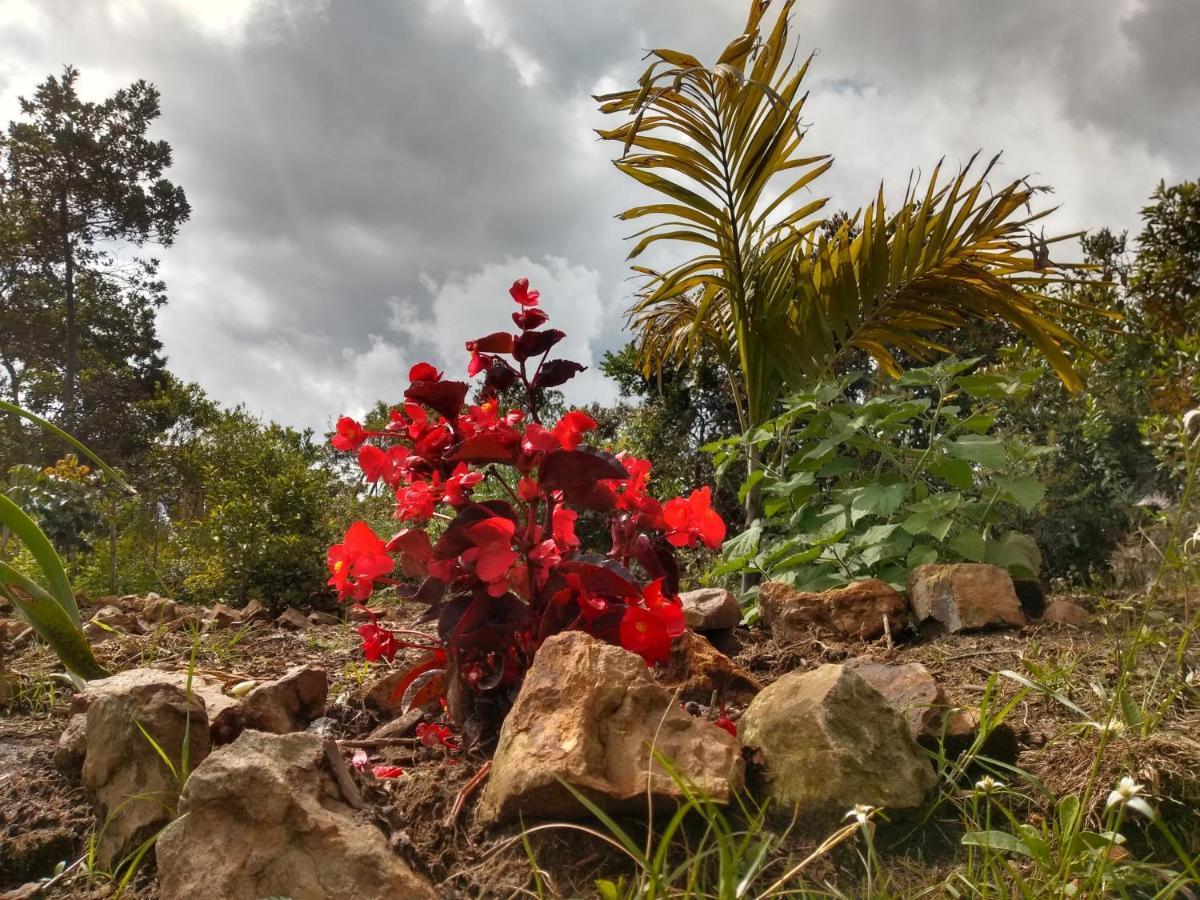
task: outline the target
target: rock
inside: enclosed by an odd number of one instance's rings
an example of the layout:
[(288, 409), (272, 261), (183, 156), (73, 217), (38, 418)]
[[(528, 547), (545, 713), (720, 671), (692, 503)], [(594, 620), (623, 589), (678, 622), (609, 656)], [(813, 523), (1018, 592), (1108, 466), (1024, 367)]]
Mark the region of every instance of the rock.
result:
[(1010, 765), (1017, 764), (1020, 748), (1020, 744), (1016, 731), (1005, 721), (994, 723), (977, 748), (981, 727), (980, 711), (974, 709), (952, 708), (947, 711), (942, 731), (922, 736), (921, 744), (932, 750), (937, 750), (940, 743), (943, 754), (950, 759), (957, 759), (974, 748), (977, 755), (998, 762)]
[(292, 667), (282, 678), (254, 687), (242, 702), (240, 709), (244, 726), (255, 730), (279, 734), (305, 730), (311, 722), (324, 714), (328, 693), (328, 681), (325, 668), (314, 665)]
[(0, 643), (11, 643), (20, 635), (29, 628), (28, 624), (22, 620), (10, 619), (0, 619)]
[(881, 694), (887, 702), (903, 716), (914, 739), (940, 733), (947, 706), (947, 698), (941, 687), (926, 667), (918, 663), (890, 665), (861, 657), (846, 661), (845, 666), (853, 670)]
[(174, 601), (152, 592), (145, 595), (126, 595), (119, 598), (118, 605), (132, 613), (140, 620), (151, 625), (166, 623), (177, 620), (181, 614), (179, 605)]
[(135, 617), (114, 605), (109, 605), (101, 608), (90, 618), (89, 622), (98, 625), (103, 629), (131, 634), (140, 634), (141, 630)]
[(215, 628), (228, 628), (240, 623), (242, 619), (242, 613), (223, 603), (215, 603), (205, 616), (205, 620), (212, 623)]
[(1013, 585), (1023, 612), (1027, 619), (1039, 618), (1043, 613), (1046, 605), (1046, 594), (1044, 585), (1036, 578), (1013, 578)]
[(931, 564), (919, 566), (909, 572), (909, 593), (918, 623), (931, 619), (940, 623), (950, 632), (1007, 626), (1020, 627), (1027, 623), (1010, 576), (1000, 567), (984, 564), (958, 563), (954, 564)]
[(1046, 608), (1041, 619), (1042, 623), (1070, 626), (1079, 628), (1087, 626), (1091, 621), (1091, 615), (1084, 607), (1066, 598), (1059, 598), (1052, 601)]
[(877, 639), (885, 634), (885, 616), (892, 634), (902, 630), (907, 625), (907, 604), (903, 596), (886, 583), (877, 579), (869, 579), (824, 592), (803, 592), (781, 582), (766, 582), (760, 589), (760, 609), (775, 638), (782, 641), (797, 641), (809, 637), (813, 628), (829, 629), (842, 638)]
[(341, 758), (317, 735), (300, 733), (278, 736), (247, 730), (234, 743), (213, 753), (191, 774), (180, 802), (180, 817), (162, 832), (155, 847), (162, 900), (235, 900), (276, 896), (302, 900), (336, 897), (433, 899), (438, 897), (432, 886), (391, 850), (385, 837), (357, 807), (361, 805)]
[(762, 689), (762, 685), (750, 672), (739, 666), (719, 651), (704, 637), (688, 630), (673, 643), (670, 659), (655, 672), (656, 681), (672, 692), (678, 691), (680, 702), (694, 701), (704, 704), (712, 703), (714, 693), (717, 703), (748, 704)]
[[(55, 765), (63, 773), (72, 777), (78, 776), (83, 766), (88, 746), (87, 726), (89, 709), (96, 698), (110, 694), (120, 695), (140, 689), (146, 685), (165, 683), (175, 686), (184, 694), (187, 690), (187, 675), (183, 673), (144, 668), (125, 671), (104, 679), (91, 680), (84, 689), (72, 697), (69, 720), (60, 736), (55, 753)], [(191, 687), (192, 694), (203, 701), (214, 743), (222, 742), (216, 735), (216, 727), (228, 714), (227, 710), (238, 705), (235, 699), (224, 695), (220, 684), (195, 674)]]
[(314, 611), (309, 614), (307, 618), (308, 623), (315, 626), (333, 626), (340, 625), (342, 620), (337, 616), (331, 613), (322, 611)]
[[(188, 698), (183, 687), (169, 674), (142, 669), (114, 676), (107, 687), (96, 692), (87, 706), (82, 784), (97, 814), (96, 864), (102, 872), (111, 869), (174, 817), (184, 771), (183, 750), (186, 743), (188, 767), (195, 767), (210, 753), (210, 736), (204, 701), (197, 693)], [(159, 751), (170, 759), (174, 772), (164, 762)]]
[(244, 622), (263, 621), (267, 621), (271, 618), (270, 613), (266, 606), (257, 599), (251, 599), (241, 611), (241, 620)]
[(394, 716), (399, 715), (403, 712), (402, 697), (392, 698), (393, 691), (406, 675), (405, 669), (395, 669), (384, 675), (371, 684), (366, 693), (365, 700), (368, 707), (387, 716)]
[(767, 787), (771, 800), (817, 818), (838, 818), (859, 803), (900, 811), (920, 806), (937, 780), (929, 760), (913, 739), (902, 716), (858, 672), (844, 666), (828, 664), (810, 672), (788, 674), (762, 691), (749, 706), (739, 721), (739, 734), (745, 746), (757, 748), (766, 769)]
[(733, 628), (741, 622), (742, 614), (738, 601), (732, 592), (722, 588), (705, 588), (680, 593), (679, 598), (683, 607), (687, 626), (694, 631), (701, 632)]
[(667, 691), (653, 681), (640, 657), (576, 630), (549, 637), (540, 648), (500, 732), (489, 779), (477, 813), (481, 822), (494, 823), (525, 817), (579, 818), (588, 812), (559, 781), (563, 779), (608, 811), (644, 810), (648, 793), (655, 799), (677, 802), (682, 794), (673, 780), (653, 760), (648, 746), (652, 743), (700, 792), (718, 803), (727, 802), (742, 782), (743, 765), (737, 740), (711, 723), (683, 712)]
[(372, 622), (376, 621), (383, 612), (379, 610), (372, 610), (364, 606), (358, 604), (354, 604), (349, 607), (347, 614), (348, 620), (355, 623)]
[(310, 623), (304, 614), (292, 607), (287, 607), (275, 620), (275, 625), (280, 628), (293, 631), (305, 630), (309, 627)]

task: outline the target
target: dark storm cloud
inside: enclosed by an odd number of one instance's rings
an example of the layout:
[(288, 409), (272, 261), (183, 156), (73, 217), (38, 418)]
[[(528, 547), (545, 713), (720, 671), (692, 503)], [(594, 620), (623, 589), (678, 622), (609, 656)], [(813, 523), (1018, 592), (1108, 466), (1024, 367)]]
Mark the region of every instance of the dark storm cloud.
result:
[[(572, 352), (594, 366), (602, 350), (618, 343), (627, 291), (622, 225), (611, 216), (639, 196), (609, 165), (610, 148), (596, 142), (589, 130), (601, 123), (587, 94), (628, 85), (642, 69), (645, 48), (666, 45), (713, 56), (745, 19), (737, 0), (614, 0), (602, 4), (567, 0), (189, 0), (0, 0), (0, 119), (14, 114), (14, 97), (68, 60), (83, 68), (85, 91), (97, 97), (141, 76), (164, 92), (160, 133), (177, 152), (174, 175), (188, 190), (195, 214), (163, 261), (172, 299), (160, 322), (173, 367), (226, 402), (240, 401), (284, 421), (319, 426), (341, 410), (395, 395), (417, 353), (457, 367), (460, 339), (504, 322), (506, 281), (526, 272), (541, 279), (556, 322), (573, 334)], [(867, 200), (881, 176), (895, 186), (945, 153), (953, 165), (977, 149), (1007, 149), (1005, 175), (1032, 173), (1057, 186), (1062, 230), (1101, 224), (1129, 225), (1156, 179), (1195, 177), (1197, 134), (1196, 5), (1192, 0), (1097, 0), (1086, 8), (1068, 2), (948, 3), (925, 0), (803, 0), (796, 9), (800, 52), (820, 48), (811, 77), (810, 149), (837, 154), (838, 164), (821, 187), (839, 208)], [(578, 383), (582, 396), (606, 391), (594, 370)]]

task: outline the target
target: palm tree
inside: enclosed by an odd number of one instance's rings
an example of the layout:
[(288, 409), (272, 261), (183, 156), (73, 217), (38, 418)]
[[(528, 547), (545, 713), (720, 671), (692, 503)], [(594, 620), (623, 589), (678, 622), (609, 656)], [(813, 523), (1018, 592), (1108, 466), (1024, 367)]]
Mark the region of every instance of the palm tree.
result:
[[(603, 112), (627, 117), (619, 127), (597, 133), (624, 146), (616, 167), (666, 199), (622, 212), (623, 221), (651, 217), (654, 223), (635, 234), (631, 260), (659, 242), (698, 248), (688, 259), (663, 272), (634, 264), (646, 281), (630, 314), (647, 373), (669, 362), (684, 362), (709, 349), (741, 377), (731, 386), (743, 431), (764, 422), (789, 384), (831, 371), (848, 352), (865, 351), (884, 371), (897, 372), (896, 350), (920, 357), (942, 350), (933, 334), (977, 316), (1017, 328), (1042, 351), (1070, 389), (1081, 386), (1066, 351), (1079, 345), (1066, 329), (1073, 308), (1045, 290), (1068, 279), (1073, 267), (1052, 262), (1048, 245), (1077, 236), (1035, 237), (1031, 226), (1052, 210), (1033, 212), (1031, 203), (1041, 189), (1020, 178), (997, 189), (986, 184), (997, 159), (979, 169), (973, 160), (944, 182), (939, 163), (923, 187), (913, 180), (896, 212), (886, 210), (882, 187), (866, 207), (822, 234), (824, 199), (797, 200), (833, 163), (827, 155), (802, 156), (805, 130), (800, 117), (807, 95), (800, 90), (812, 56), (797, 67), (786, 49), (792, 0), (786, 0), (766, 36), (762, 22), (771, 0), (752, 0), (746, 28), (709, 67), (688, 53), (658, 48), (635, 89), (596, 97)], [(753, 518), (758, 500), (750, 496), (746, 516)]]

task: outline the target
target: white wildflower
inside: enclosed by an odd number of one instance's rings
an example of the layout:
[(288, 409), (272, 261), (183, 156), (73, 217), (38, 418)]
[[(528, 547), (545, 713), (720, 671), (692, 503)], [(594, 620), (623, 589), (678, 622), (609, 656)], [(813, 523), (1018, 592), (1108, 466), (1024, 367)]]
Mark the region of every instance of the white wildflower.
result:
[(990, 775), (986, 775), (975, 784), (975, 791), (986, 795), (991, 794), (1003, 789), (1005, 786), (1004, 782), (994, 778)]
[(850, 810), (845, 814), (844, 818), (854, 818), (860, 826), (866, 826), (877, 808), (873, 806), (864, 804), (856, 804), (854, 808)]
[(1117, 787), (1109, 795), (1106, 802), (1106, 808), (1110, 808), (1116, 805), (1124, 806), (1150, 819), (1155, 819), (1155, 812), (1149, 803), (1141, 795), (1145, 787), (1137, 783), (1130, 776), (1123, 776), (1118, 783)]

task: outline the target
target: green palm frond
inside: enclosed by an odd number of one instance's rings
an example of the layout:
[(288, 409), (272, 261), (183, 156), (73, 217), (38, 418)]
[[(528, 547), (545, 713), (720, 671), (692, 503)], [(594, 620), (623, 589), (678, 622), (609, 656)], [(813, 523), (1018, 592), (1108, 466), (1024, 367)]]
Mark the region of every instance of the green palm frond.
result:
[(876, 199), (832, 234), (817, 235), (825, 200), (808, 195), (810, 187), (833, 163), (827, 155), (802, 155), (804, 94), (800, 89), (812, 57), (797, 66), (787, 50), (789, 18), (795, 0), (784, 0), (772, 25), (763, 27), (770, 0), (753, 0), (744, 33), (731, 42), (711, 67), (687, 53), (657, 48), (636, 89), (597, 97), (603, 112), (627, 117), (621, 126), (598, 134), (623, 145), (617, 168), (662, 196), (659, 202), (627, 209), (619, 218), (653, 222), (633, 235), (632, 259), (661, 242), (690, 255), (666, 272), (634, 265), (646, 282), (630, 313), (647, 371), (709, 350), (741, 372), (743, 427), (763, 422), (788, 381), (826, 372), (851, 349), (867, 352), (886, 370), (896, 370), (896, 350), (920, 357), (940, 350), (935, 332), (980, 317), (1018, 329), (1043, 351), (1068, 386), (1079, 387), (1068, 354), (1077, 345), (1067, 329), (1073, 311), (1049, 295), (1046, 288), (1070, 278), (1071, 268), (1049, 261), (1048, 245), (1074, 235), (1045, 240), (1034, 237), (1030, 226), (1048, 213), (1031, 210), (1038, 189), (1019, 179), (995, 191), (988, 184), (996, 159), (973, 178), (974, 160), (944, 183), (937, 167), (923, 189), (911, 184), (896, 212), (886, 211), (881, 187)]

